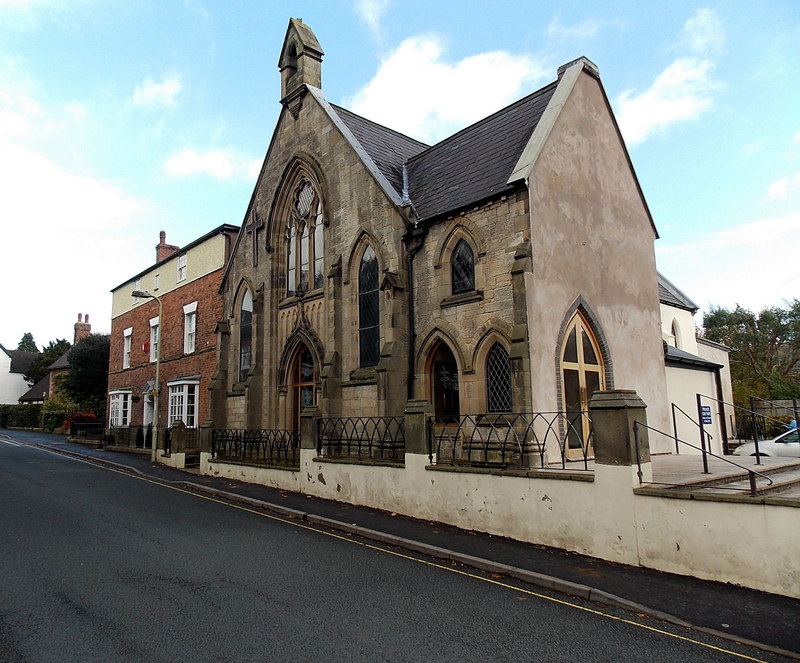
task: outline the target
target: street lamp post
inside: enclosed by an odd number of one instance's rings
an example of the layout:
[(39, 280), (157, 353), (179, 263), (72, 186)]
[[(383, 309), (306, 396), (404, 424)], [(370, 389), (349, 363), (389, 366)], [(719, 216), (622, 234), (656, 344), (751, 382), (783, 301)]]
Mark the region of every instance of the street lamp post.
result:
[(154, 299), (158, 304), (159, 309), (158, 320), (158, 329), (155, 366), (154, 413), (153, 420), (154, 431), (153, 436), (151, 454), (151, 461), (155, 463), (157, 458), (158, 438), (159, 410), (160, 382), (160, 367), (161, 343), (163, 319), (163, 307), (161, 299), (157, 296), (145, 291), (135, 290), (131, 293), (133, 297), (146, 298)]

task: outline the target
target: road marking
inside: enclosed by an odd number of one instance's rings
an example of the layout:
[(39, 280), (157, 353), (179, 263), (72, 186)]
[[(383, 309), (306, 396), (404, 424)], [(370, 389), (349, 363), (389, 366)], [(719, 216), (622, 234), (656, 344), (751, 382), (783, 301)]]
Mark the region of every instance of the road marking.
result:
[(581, 611), (705, 648), (756, 663), (769, 663), (761, 659), (756, 658), (658, 628), (606, 613), (599, 610), (523, 588), (499, 580), (416, 557), (397, 551), (390, 550), (367, 542), (354, 539), (352, 535), (344, 535), (322, 529), (317, 526), (308, 525), (286, 517), (275, 515), (210, 496), (205, 495), (158, 480), (92, 461), (98, 459), (84, 459), (26, 443), (13, 443), (3, 440), (16, 446), (27, 446), (45, 451), (114, 472), (132, 478), (211, 502), (259, 516), (386, 554), (480, 581)]
[(0, 442), (13, 446), (23, 446), (23, 445), (17, 442), (16, 442), (9, 438), (6, 438), (6, 436), (2, 436), (1, 438), (0, 436)]

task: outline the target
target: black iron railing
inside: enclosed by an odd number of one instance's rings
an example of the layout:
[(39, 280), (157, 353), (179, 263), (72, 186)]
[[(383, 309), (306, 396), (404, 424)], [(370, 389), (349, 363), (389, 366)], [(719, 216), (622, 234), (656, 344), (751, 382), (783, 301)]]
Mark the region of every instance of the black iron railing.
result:
[(322, 456), (363, 460), (370, 459), (402, 462), (404, 460), (405, 444), (404, 417), (363, 417), (321, 418), (317, 420), (317, 455)]
[(293, 466), (299, 466), (300, 458), (300, 441), (299, 434), (295, 431), (275, 429), (258, 429), (252, 430), (230, 429), (213, 429), (212, 434), (212, 442), (211, 453), (213, 458), (223, 460), (231, 460), (270, 465)]
[(591, 421), (587, 412), (543, 412), (539, 413), (521, 413), (462, 415), (455, 417), (435, 417), (430, 419), (429, 456), (431, 464), (509, 469), (530, 469), (535, 468), (588, 470), (593, 454)]

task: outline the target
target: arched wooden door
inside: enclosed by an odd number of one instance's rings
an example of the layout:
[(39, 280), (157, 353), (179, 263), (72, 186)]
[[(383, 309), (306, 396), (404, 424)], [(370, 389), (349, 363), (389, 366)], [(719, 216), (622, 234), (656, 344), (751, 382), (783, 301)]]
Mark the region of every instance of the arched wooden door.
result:
[(584, 450), (591, 454), (589, 435), (590, 431), (586, 415), (589, 401), (594, 392), (605, 388), (605, 373), (599, 346), (589, 326), (580, 313), (576, 313), (567, 326), (562, 344), (561, 355), (561, 368), (563, 405), (569, 425), (567, 433), (567, 456), (574, 458), (583, 457)]
[(316, 405), (317, 383), (317, 371), (312, 353), (305, 344), (301, 344), (296, 353), (291, 366), (290, 375), (291, 410), (290, 418), (292, 429), (299, 432), (301, 422), (300, 418), (303, 408)]
[(433, 404), (435, 416), (439, 419), (443, 418), (457, 420), (460, 414), (459, 381), (458, 368), (455, 357), (449, 347), (441, 341), (436, 347), (429, 362), (429, 381), (431, 392), (431, 400)]

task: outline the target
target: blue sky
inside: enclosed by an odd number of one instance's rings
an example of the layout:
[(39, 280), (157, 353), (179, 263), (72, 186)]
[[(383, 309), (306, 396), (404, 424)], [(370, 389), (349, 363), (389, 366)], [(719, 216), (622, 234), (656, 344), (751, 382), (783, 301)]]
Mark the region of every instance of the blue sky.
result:
[(660, 270), (702, 307), (743, 305), (754, 310), (800, 296), (800, 74), (796, 51), (800, 40), (800, 4), (794, 0), (644, 3), (632, 1), (580, 2), (401, 2), (397, 0), (308, 1), (136, 0), (0, 0), (0, 286), (2, 297), (0, 343), (13, 349), (26, 331), (41, 345), (57, 338), (71, 338), (78, 312), (90, 315), (94, 332), (110, 331), (111, 289), (153, 263), (160, 229), (171, 244), (185, 245), (221, 223), (240, 224), (279, 113), (278, 55), (290, 16), (301, 17), (315, 32), (324, 50), (323, 91), (329, 100), (428, 143), (440, 139), (554, 80), (557, 66), (584, 54), (597, 64), (660, 235), (655, 247)]

